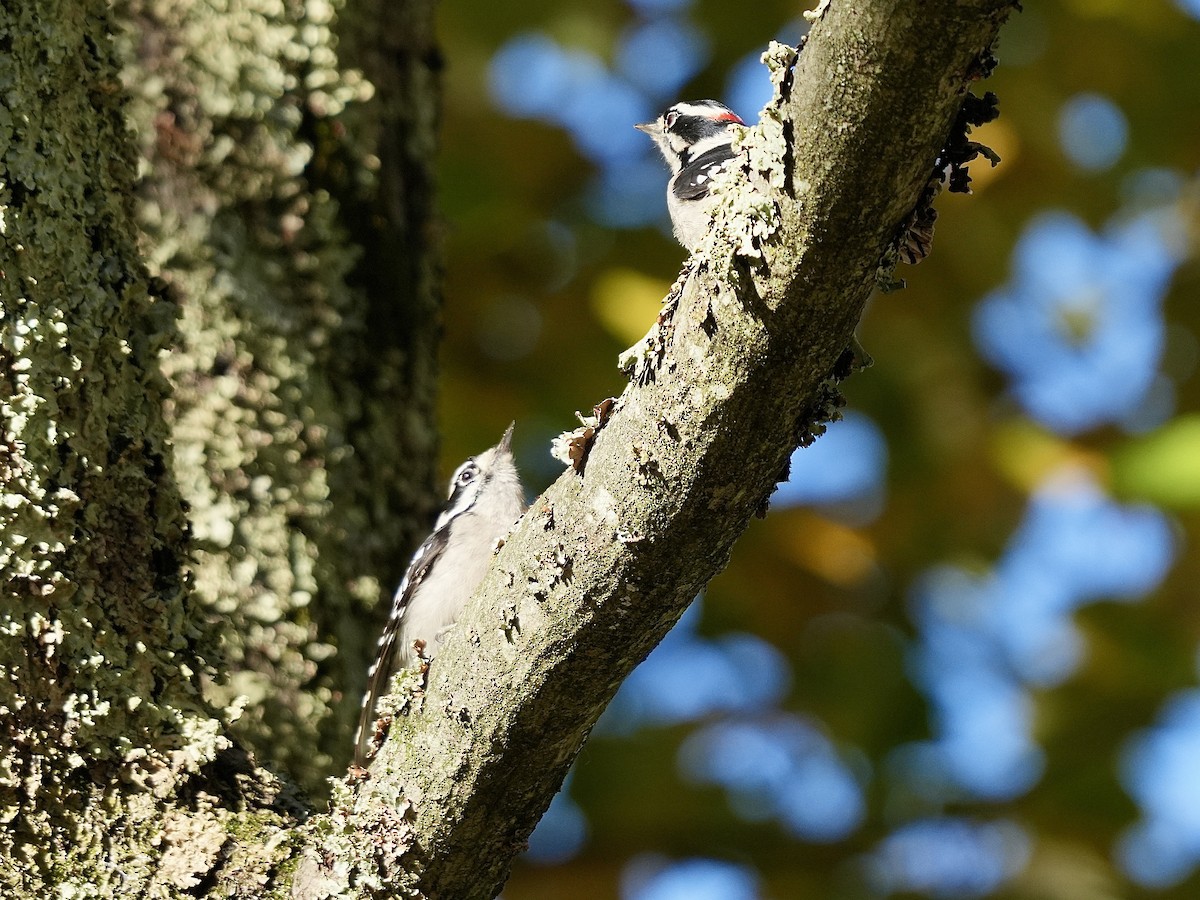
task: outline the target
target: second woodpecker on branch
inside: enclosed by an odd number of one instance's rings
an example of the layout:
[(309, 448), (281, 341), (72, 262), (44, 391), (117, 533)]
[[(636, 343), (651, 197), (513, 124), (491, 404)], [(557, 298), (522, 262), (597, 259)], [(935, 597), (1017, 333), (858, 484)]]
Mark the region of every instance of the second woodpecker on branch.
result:
[(510, 447), (512, 424), (497, 445), (461, 464), (450, 481), (449, 497), (431, 533), (415, 553), (394, 597), (389, 618), (379, 639), (376, 658), (368, 673), (368, 688), (363, 699), (355, 742), (355, 764), (364, 769), (370, 759), (376, 706), (394, 673), (416, 660), (415, 644), (423, 647), (422, 654), (427, 659), (436, 655), (445, 631), (452, 626), (488, 570), (495, 549), (525, 510), (524, 492)]

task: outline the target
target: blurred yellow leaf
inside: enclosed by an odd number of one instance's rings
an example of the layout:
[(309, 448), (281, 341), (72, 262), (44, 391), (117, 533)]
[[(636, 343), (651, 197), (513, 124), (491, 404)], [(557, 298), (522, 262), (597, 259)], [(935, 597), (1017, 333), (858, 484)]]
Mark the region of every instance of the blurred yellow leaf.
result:
[(1175, 508), (1200, 506), (1200, 414), (1191, 414), (1176, 418), (1157, 431), (1138, 440), (1114, 454), (1113, 463), (1114, 484), (1119, 492)]
[(591, 294), (591, 307), (597, 319), (605, 329), (625, 344), (631, 344), (639, 340), (653, 324), (670, 287), (668, 282), (645, 275), (632, 269), (614, 268), (602, 274), (594, 283)]
[(1107, 481), (1108, 473), (1105, 459), (1053, 434), (1026, 420), (1018, 419), (997, 426), (992, 440), (991, 453), (994, 465), (1010, 484), (1026, 493), (1032, 492), (1052, 473), (1066, 466), (1084, 467), (1103, 481)]
[(873, 542), (866, 536), (850, 528), (812, 514), (807, 514), (798, 519), (794, 526), (781, 530), (779, 537), (781, 550), (796, 564), (833, 584), (847, 588), (858, 585), (874, 572), (877, 564), (877, 555)]

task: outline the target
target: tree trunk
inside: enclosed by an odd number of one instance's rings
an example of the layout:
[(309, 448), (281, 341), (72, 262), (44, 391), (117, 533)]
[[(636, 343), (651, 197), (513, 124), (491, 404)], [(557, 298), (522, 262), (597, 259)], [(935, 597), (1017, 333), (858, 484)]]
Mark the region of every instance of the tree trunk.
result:
[[(332, 812), (297, 826), (303, 807), (229, 739), (236, 736), (319, 791), (319, 773), (350, 750), (349, 715), (335, 712), (338, 685), (355, 692), (365, 668), (360, 615), (397, 577), (414, 534), (411, 511), (428, 508), (438, 259), (428, 244), (436, 72), (428, 3), (380, 4), (371, 31), (349, 29), (345, 45), (379, 88), (372, 100), (352, 73), (338, 71), (318, 5), (244, 6), (238, 19), (196, 3), (132, 3), (115, 16), (103, 2), (59, 0), (0, 12), (0, 201), (3, 205), (0, 567), (5, 573), (0, 691), (4, 728), (0, 883), (6, 896), (176, 896), (367, 895), (493, 897), (606, 702), (725, 561), (753, 512), (763, 508), (792, 450), (833, 414), (851, 335), (886, 253), (917, 204), (953, 118), (1012, 0), (873, 0), (827, 7), (798, 61), (776, 50), (777, 105), (746, 141), (759, 192), (739, 182), (656, 334), (636, 359), (637, 373), (578, 473), (570, 469), (530, 509), (431, 671), (423, 701), (395, 723), (369, 778), (339, 788)], [(124, 125), (129, 112), (150, 167), (134, 212), (134, 145)], [(242, 722), (227, 727), (220, 703), (240, 692), (252, 698)], [(203, 680), (217, 674), (216, 637), (228, 643), (219, 686), (204, 694)], [(356, 245), (394, 261), (394, 268), (358, 266)]]
[[(6, 5), (0, 13), (0, 201), (3, 205), (3, 442), (0, 459), (4, 638), (0, 646), (4, 748), (0, 803), (11, 829), (0, 834), (1, 894), (42, 898), (70, 885), (80, 895), (172, 896), (223, 883), (269, 883), (288, 845), (254, 837), (290, 824), (303, 807), (229, 740), (235, 739), (320, 798), (329, 773), (344, 764), (372, 645), (369, 608), (381, 612), (432, 507), (439, 256), (430, 239), (437, 91), (431, 3), (405, 3), (405, 19), (376, 30), (359, 54), (383, 53), (396, 68), (373, 94), (363, 76), (337, 68), (330, 10), (317, 3), (206, 4), (65, 2)], [(237, 722), (221, 708), (240, 693), (250, 698)], [(138, 151), (147, 172), (135, 188)]]

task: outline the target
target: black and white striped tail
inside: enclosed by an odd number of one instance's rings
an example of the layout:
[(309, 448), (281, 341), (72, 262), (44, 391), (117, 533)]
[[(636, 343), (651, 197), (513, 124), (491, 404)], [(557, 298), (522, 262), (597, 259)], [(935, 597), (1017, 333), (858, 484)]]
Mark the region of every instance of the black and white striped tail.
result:
[(376, 658), (368, 672), (368, 685), (362, 701), (358, 726), (355, 736), (354, 764), (361, 768), (365, 768), (372, 754), (372, 742), (374, 735), (375, 716), (374, 711), (379, 699), (386, 691), (400, 629), (401, 617), (394, 614), (387, 624), (378, 642)]
[[(434, 531), (417, 550), (395, 594), (389, 618), (378, 641), (375, 661), (368, 671), (368, 686), (362, 702), (358, 726), (355, 737), (355, 766), (364, 767), (369, 759), (375, 719), (374, 712), (379, 699), (386, 693), (389, 680), (396, 667), (396, 656), (399, 650), (405, 614), (436, 561), (440, 558), (448, 543), (450, 527), (454, 517), (469, 509), (470, 505), (453, 490), (447, 508), (453, 515), (443, 512)], [(466, 463), (455, 476), (467, 469)]]

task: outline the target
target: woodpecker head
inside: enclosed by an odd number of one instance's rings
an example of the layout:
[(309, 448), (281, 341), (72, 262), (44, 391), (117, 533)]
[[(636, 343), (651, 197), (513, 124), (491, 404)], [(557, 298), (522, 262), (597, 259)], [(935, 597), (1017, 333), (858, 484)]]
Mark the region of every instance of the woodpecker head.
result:
[(743, 120), (727, 107), (713, 99), (676, 103), (653, 122), (634, 125), (635, 127), (651, 136), (675, 174), (692, 160), (713, 147), (730, 142), (731, 136), (728, 131), (730, 125), (744, 125)]
[[(459, 516), (477, 509), (477, 505), (488, 500), (510, 506), (515, 503), (523, 505), (524, 494), (510, 446), (514, 423), (506, 431), (497, 445), (467, 460), (456, 471), (450, 482), (448, 500), (438, 520), (437, 528)], [(521, 510), (517, 509), (513, 516), (514, 520)]]

